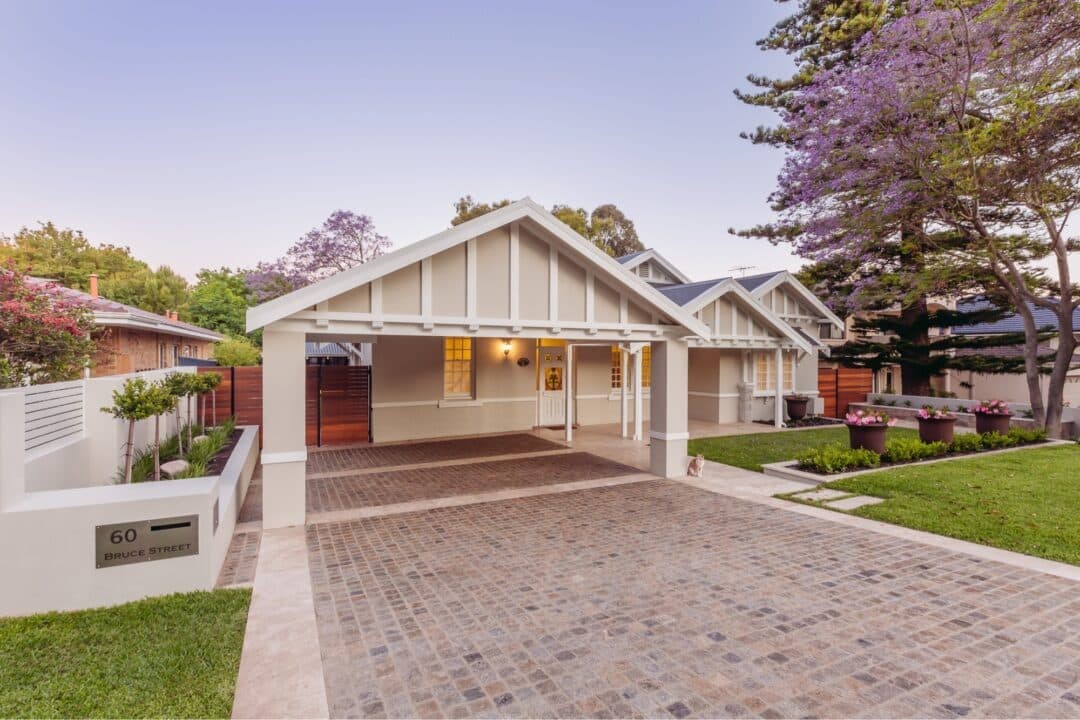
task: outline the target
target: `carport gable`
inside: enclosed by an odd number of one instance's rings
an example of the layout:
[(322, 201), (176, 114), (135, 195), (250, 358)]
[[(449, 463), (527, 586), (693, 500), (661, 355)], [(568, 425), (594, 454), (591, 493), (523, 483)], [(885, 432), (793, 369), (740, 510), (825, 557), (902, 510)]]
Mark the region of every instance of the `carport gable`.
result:
[(646, 340), (708, 334), (708, 328), (652, 287), (639, 282), (617, 262), (531, 200), (525, 199), (249, 310), (248, 330), (264, 327), (320, 335), (449, 335), (555, 337), (570, 339)]

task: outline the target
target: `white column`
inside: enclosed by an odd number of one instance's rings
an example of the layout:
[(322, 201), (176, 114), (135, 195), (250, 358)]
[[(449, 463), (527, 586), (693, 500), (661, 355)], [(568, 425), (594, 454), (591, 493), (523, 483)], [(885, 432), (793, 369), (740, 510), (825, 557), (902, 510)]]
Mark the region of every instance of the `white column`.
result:
[(565, 348), (564, 392), (565, 398), (565, 409), (564, 413), (565, 423), (565, 443), (571, 443), (573, 438), (573, 411), (574, 407), (573, 398), (573, 345), (568, 343)]
[(263, 449), (261, 457), (263, 468), (263, 529), (302, 525), (306, 522), (306, 509), (305, 383), (305, 337), (303, 333), (266, 330), (263, 337)]
[[(25, 495), (25, 397), (22, 392), (16, 391), (0, 396), (0, 473), (0, 509), (11, 507), (21, 501)], [(100, 403), (92, 408), (96, 413)]]
[(776, 377), (776, 392), (774, 414), (774, 425), (779, 428), (783, 425), (784, 412), (783, 403), (783, 349), (778, 346), (775, 353)]
[(673, 478), (683, 476), (686, 471), (688, 428), (688, 350), (687, 343), (676, 341), (652, 342), (651, 363), (650, 468), (652, 473), (664, 477)]
[(643, 389), (642, 366), (642, 351), (640, 346), (633, 354), (634, 398), (634, 424), (633, 439), (636, 441), (643, 441), (643, 436), (642, 417), (643, 411)]
[(628, 386), (629, 381), (628, 372), (627, 354), (626, 350), (620, 347), (620, 437), (625, 438), (628, 436)]

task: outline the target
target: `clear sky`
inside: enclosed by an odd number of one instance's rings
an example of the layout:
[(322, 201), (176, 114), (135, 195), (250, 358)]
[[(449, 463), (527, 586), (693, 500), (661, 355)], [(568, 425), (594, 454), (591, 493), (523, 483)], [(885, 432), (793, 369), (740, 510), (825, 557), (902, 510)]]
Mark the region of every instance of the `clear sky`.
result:
[(201, 266), (247, 266), (279, 256), (296, 238), (339, 208), (365, 213), (400, 247), (448, 227), (453, 201), (466, 192), (481, 200), (530, 196), (544, 204), (564, 203), (587, 208), (613, 201), (635, 221), (640, 236), (696, 279), (730, 274), (732, 266), (753, 265), (760, 271), (801, 264), (780, 247), (730, 236), (726, 229), (770, 219), (767, 201), (782, 159), (779, 152), (749, 145), (737, 133), (772, 120), (769, 112), (746, 107), (731, 94), (749, 72), (780, 74), (790, 71), (787, 58), (759, 51), (754, 42), (791, 8), (764, 0), (660, 3), (282, 2), (62, 2), (0, 0), (5, 60), (0, 65), (0, 234), (45, 220), (84, 230), (92, 241), (126, 245), (153, 265), (166, 264), (190, 278)]

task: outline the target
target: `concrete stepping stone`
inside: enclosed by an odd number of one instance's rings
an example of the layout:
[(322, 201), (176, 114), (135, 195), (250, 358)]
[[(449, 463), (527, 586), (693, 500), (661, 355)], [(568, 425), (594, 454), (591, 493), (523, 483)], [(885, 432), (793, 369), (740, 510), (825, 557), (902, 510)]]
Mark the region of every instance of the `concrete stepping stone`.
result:
[(818, 488), (811, 490), (793, 494), (793, 496), (801, 500), (808, 500), (817, 502), (839, 498), (850, 495), (848, 492), (826, 488)]
[(176, 475), (188, 469), (189, 465), (187, 461), (180, 459), (176, 459), (161, 464), (160, 469), (162, 474), (172, 478)]
[(193, 437), (191, 441), (192, 445), (209, 439), (207, 435), (201, 434)]
[(884, 502), (884, 498), (880, 498), (871, 496), (860, 496), (862, 495), (836, 500), (824, 503), (828, 507), (840, 510), (852, 510), (864, 506), (876, 504)]

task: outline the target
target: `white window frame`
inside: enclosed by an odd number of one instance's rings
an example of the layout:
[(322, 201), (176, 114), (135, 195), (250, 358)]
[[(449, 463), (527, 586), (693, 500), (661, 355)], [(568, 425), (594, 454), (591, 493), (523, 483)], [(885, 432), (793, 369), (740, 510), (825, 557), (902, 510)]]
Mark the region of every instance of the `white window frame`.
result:
[[(443, 339), (442, 348), (443, 372), (443, 400), (475, 400), (476, 384), (476, 343), (472, 337), (448, 336)], [(468, 369), (461, 375), (468, 378), (469, 388), (467, 392), (448, 392), (447, 377), (451, 362), (456, 363), (468, 363)], [(450, 342), (462, 342), (468, 347), (469, 355), (468, 360), (447, 358)]]

